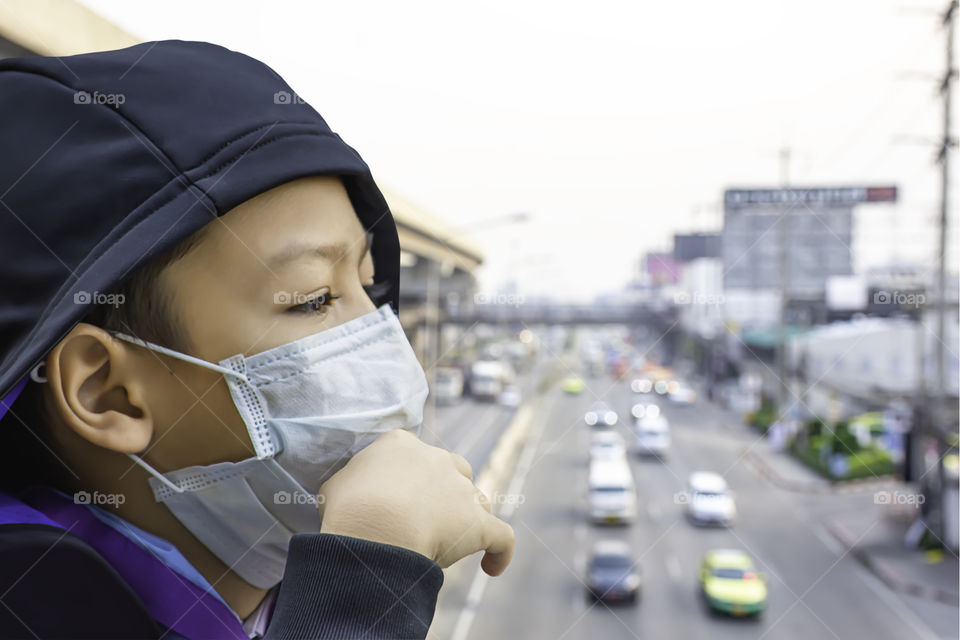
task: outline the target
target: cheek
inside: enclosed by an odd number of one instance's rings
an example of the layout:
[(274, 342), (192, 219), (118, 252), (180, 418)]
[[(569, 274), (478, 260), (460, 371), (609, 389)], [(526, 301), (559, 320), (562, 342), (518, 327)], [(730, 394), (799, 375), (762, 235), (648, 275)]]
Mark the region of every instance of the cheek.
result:
[(153, 454), (157, 463), (169, 470), (196, 465), (206, 465), (228, 461), (236, 462), (255, 455), (245, 424), (236, 409), (225, 381), (221, 378), (212, 380), (203, 375), (203, 380), (180, 378), (189, 388), (172, 376), (173, 384), (166, 389), (156, 416), (156, 433)]

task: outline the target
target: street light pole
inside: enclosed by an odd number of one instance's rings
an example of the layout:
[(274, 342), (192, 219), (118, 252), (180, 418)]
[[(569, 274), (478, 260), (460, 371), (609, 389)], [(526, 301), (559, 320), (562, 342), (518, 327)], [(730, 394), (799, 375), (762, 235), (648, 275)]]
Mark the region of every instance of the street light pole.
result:
[(788, 377), (786, 361), (787, 357), (787, 328), (790, 276), (789, 278), (789, 231), (790, 227), (789, 176), (790, 148), (785, 147), (780, 150), (781, 197), (780, 201), (778, 227), (778, 242), (780, 303), (776, 360), (777, 375), (779, 380), (778, 391), (778, 412), (782, 419), (788, 399)]
[[(424, 358), (425, 370), (430, 390), (424, 412), (424, 428), (436, 433), (436, 397), (434, 393), (437, 367), (442, 356), (440, 335), (442, 273), (442, 264), (436, 260), (428, 260), (426, 267), (427, 273), (424, 320), (426, 337), (424, 348)], [(526, 222), (531, 216), (525, 211), (488, 218), (462, 227), (454, 228), (454, 235), (446, 237), (448, 241), (464, 235), (468, 235), (482, 229)]]

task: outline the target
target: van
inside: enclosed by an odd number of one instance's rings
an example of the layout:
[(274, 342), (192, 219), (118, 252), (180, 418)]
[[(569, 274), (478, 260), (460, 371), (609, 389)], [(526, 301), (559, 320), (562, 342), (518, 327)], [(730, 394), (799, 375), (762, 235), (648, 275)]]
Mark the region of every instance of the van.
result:
[(590, 462), (588, 481), (588, 500), (590, 519), (593, 523), (612, 524), (626, 524), (635, 520), (637, 508), (637, 498), (633, 476), (625, 459), (594, 460)]
[(463, 374), (461, 370), (453, 367), (438, 367), (435, 372), (433, 393), (438, 404), (451, 404), (460, 400), (462, 396), (464, 385)]

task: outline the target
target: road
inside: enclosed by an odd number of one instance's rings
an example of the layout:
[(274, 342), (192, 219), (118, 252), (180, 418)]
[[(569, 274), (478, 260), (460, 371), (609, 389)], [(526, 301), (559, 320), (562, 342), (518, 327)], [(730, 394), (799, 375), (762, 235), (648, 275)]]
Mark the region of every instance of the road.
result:
[[(629, 456), (639, 490), (639, 516), (631, 526), (610, 528), (587, 524), (585, 510), (589, 431), (582, 419), (588, 405), (598, 397), (607, 400), (624, 419), (637, 399), (625, 382), (588, 378), (588, 390), (578, 396), (567, 396), (554, 389), (544, 398), (539, 422), (534, 424), (528, 473), (514, 482), (523, 499), (509, 517), (517, 537), (515, 559), (504, 575), (490, 580), (471, 570), (457, 574), (441, 620), (436, 621), (431, 637), (459, 640), (497, 638), (537, 639), (662, 638), (860, 638), (901, 640), (922, 637), (956, 637), (956, 609), (945, 606), (916, 613), (844, 552), (820, 524), (823, 514), (844, 508), (844, 501), (867, 500), (867, 496), (816, 496), (793, 493), (771, 487), (743, 458), (743, 452), (757, 437), (734, 417), (700, 400), (692, 407), (679, 407), (660, 402), (672, 426), (673, 443), (669, 457), (660, 461)], [(697, 592), (696, 567), (704, 551), (720, 547), (740, 548), (751, 554), (768, 577), (769, 609), (759, 621), (715, 617), (706, 612)], [(582, 581), (589, 547), (601, 537), (629, 540), (639, 561), (643, 577), (642, 600), (637, 606), (588, 603)], [(700, 529), (688, 524), (675, 497), (695, 469), (723, 473), (738, 499), (738, 520), (731, 529)], [(618, 427), (628, 441), (627, 419)]]
[[(494, 402), (476, 400), (471, 397), (464, 397), (453, 404), (437, 406), (434, 421), (436, 428), (432, 428), (427, 420), (421, 438), (426, 442), (464, 456), (476, 472), (480, 470), (487, 460), (497, 440), (515, 413), (515, 408), (506, 407)], [(541, 357), (525, 370), (517, 374), (516, 384), (523, 400), (534, 394), (550, 362), (549, 358)]]

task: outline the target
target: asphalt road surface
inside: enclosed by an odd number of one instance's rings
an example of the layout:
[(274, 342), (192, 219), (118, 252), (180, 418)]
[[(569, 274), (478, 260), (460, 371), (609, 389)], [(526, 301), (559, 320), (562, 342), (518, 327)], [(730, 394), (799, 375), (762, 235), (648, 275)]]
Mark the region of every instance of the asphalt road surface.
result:
[[(483, 467), (499, 437), (515, 413), (516, 408), (506, 407), (492, 401), (480, 401), (466, 395), (452, 404), (437, 406), (433, 425), (425, 424), (422, 439), (426, 442), (464, 456), (477, 473)], [(516, 385), (520, 392), (521, 402), (534, 394), (551, 361), (546, 357), (541, 357), (528, 368), (517, 374)]]
[[(757, 436), (732, 416), (701, 400), (688, 408), (659, 402), (671, 423), (673, 443), (668, 457), (661, 461), (628, 456), (638, 486), (638, 519), (629, 526), (607, 527), (588, 524), (586, 516), (586, 477), (590, 428), (582, 422), (587, 406), (598, 397), (607, 400), (622, 417), (618, 429), (630, 444), (629, 408), (643, 397), (632, 394), (627, 383), (604, 378), (587, 379), (588, 390), (577, 396), (567, 396), (554, 389), (544, 398), (525, 465), (529, 470), (514, 482), (523, 498), (508, 517), (517, 535), (515, 559), (504, 575), (491, 580), (475, 573), (475, 562), (444, 587), (445, 606), (439, 610), (430, 637), (457, 640), (499, 638), (522, 639), (695, 638), (763, 638), (780, 639), (859, 638), (900, 640), (927, 637), (956, 637), (957, 609), (945, 605), (924, 609), (891, 592), (844, 551), (821, 525), (821, 514), (844, 508), (844, 500), (865, 500), (866, 496), (815, 496), (792, 493), (770, 486), (741, 456)], [(740, 548), (751, 554), (768, 579), (768, 610), (760, 620), (721, 618), (707, 612), (699, 595), (695, 570), (704, 551), (719, 548)], [(642, 572), (642, 598), (636, 606), (589, 603), (583, 582), (587, 554), (594, 541), (607, 537), (630, 542)], [(704, 529), (689, 525), (676, 498), (690, 473), (701, 469), (723, 473), (736, 496), (739, 517), (730, 529)]]

